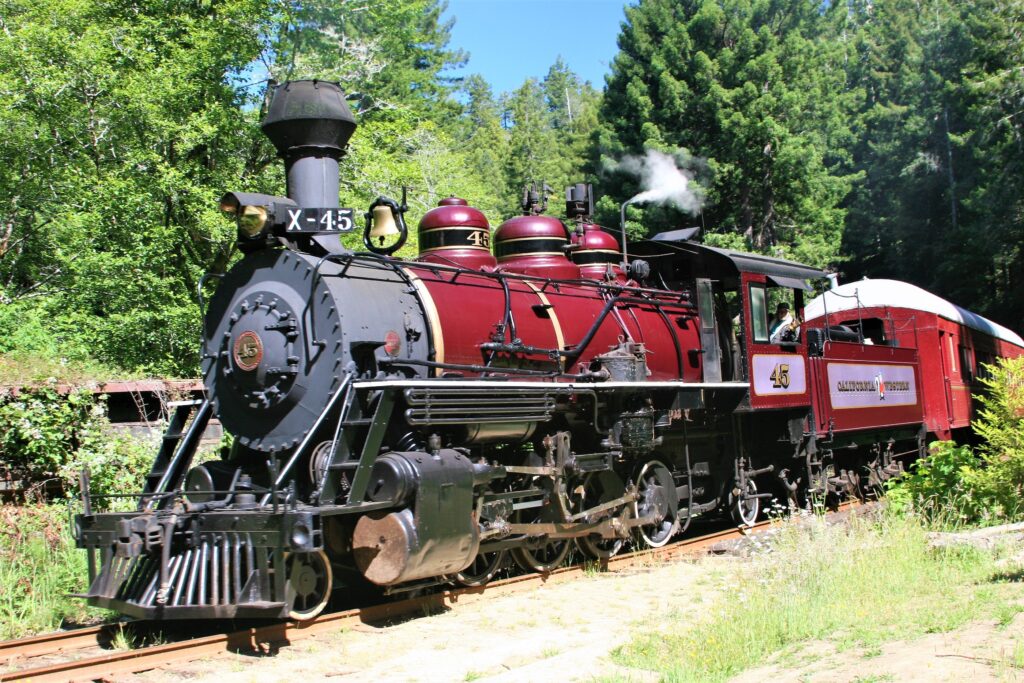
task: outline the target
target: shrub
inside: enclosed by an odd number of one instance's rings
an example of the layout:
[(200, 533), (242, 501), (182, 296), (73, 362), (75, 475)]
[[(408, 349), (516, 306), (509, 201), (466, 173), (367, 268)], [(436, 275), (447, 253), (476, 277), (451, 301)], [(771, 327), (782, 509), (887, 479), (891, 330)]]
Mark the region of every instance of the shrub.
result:
[[(76, 495), (80, 493), (79, 473), (84, 469), (88, 469), (90, 476), (90, 489), (93, 494), (120, 494), (135, 493), (142, 490), (144, 477), (149, 471), (157, 450), (157, 445), (126, 434), (112, 431), (103, 417), (90, 423), (79, 433), (80, 444), (65, 464), (61, 466), (59, 474), (67, 492)], [(99, 499), (99, 507), (114, 507), (121, 510), (125, 505), (134, 506), (135, 500)]]
[(961, 446), (951, 441), (935, 441), (930, 446), (928, 456), (912, 463), (907, 473), (889, 484), (887, 498), (891, 507), (899, 511), (915, 511), (932, 520), (941, 520), (946, 526), (956, 526), (975, 519), (980, 516), (983, 506), (968, 481), (979, 465), (977, 456), (969, 446)]
[(59, 477), (59, 470), (68, 460), (68, 456), (78, 445), (77, 435), (92, 418), (92, 412), (95, 405), (93, 398), (87, 391), (81, 390), (62, 396), (52, 387), (22, 389), (17, 395), (8, 395), (0, 404), (0, 458), (15, 475), (37, 482)]
[(79, 492), (78, 474), (84, 467), (90, 470), (93, 492), (113, 494), (137, 491), (153, 457), (155, 446), (114, 430), (105, 416), (102, 404), (88, 390), (77, 390), (63, 396), (52, 387), (23, 389), (18, 395), (8, 395), (0, 400), (0, 459), (13, 477), (26, 479), (38, 485), (48, 481), (58, 481), (63, 491), (72, 494)]
[(893, 507), (914, 510), (931, 519), (955, 524), (1019, 518), (1024, 515), (1024, 356), (1016, 359), (1001, 359), (996, 365), (986, 366), (987, 376), (981, 379), (987, 390), (976, 398), (981, 406), (972, 427), (982, 441), (976, 450), (950, 442), (932, 443), (929, 455), (912, 464), (909, 473), (889, 484), (888, 497)]
[(987, 505), (1002, 516), (1018, 517), (1024, 514), (1024, 356), (1009, 360), (1002, 360), (994, 366), (988, 366), (988, 376), (981, 379), (987, 391), (978, 397), (980, 404), (979, 416), (974, 423), (974, 429), (983, 441), (980, 450), (983, 467), (968, 474), (969, 483), (985, 496)]

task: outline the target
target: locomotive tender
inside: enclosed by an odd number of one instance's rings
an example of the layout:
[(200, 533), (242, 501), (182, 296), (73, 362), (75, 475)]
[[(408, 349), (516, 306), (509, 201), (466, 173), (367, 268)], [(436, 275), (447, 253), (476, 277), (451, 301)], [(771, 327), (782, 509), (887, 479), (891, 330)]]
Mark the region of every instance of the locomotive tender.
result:
[[(335, 592), (371, 582), (391, 592), (450, 581), (476, 586), (490, 579), (510, 554), (525, 569), (544, 572), (560, 565), (573, 545), (592, 558), (609, 558), (629, 540), (662, 546), (701, 513), (729, 512), (738, 523), (752, 523), (766, 498), (802, 505), (812, 496), (836, 497), (898, 474), (897, 455), (920, 452), (929, 433), (946, 438), (963, 420), (952, 408), (945, 422), (932, 419), (933, 405), (945, 405), (933, 383), (949, 379), (927, 364), (944, 363), (946, 343), (990, 357), (1022, 353), (1021, 337), (977, 318), (955, 320), (908, 300), (899, 312), (841, 289), (807, 307), (815, 317), (780, 343), (769, 336), (769, 302), (783, 295), (801, 312), (805, 292), (826, 273), (796, 263), (700, 245), (678, 230), (634, 245), (627, 263), (615, 238), (591, 223), (588, 187), (568, 188), (566, 224), (544, 214), (543, 196), (527, 191), (523, 215), (506, 221), (492, 235), (486, 217), (459, 198), (446, 198), (419, 222), (420, 257), (410, 262), (389, 256), (405, 239), (405, 203), (379, 197), (365, 214), (364, 254), (344, 249), (337, 234), (355, 228), (356, 212), (339, 206), (338, 160), (357, 125), (337, 84), (299, 80), (276, 86), (262, 127), (286, 162), (288, 197), (228, 192), (221, 205), (237, 219), (242, 258), (223, 276), (205, 314), (201, 351), (207, 399), (175, 405), (161, 448), (133, 512), (96, 512), (84, 472), (83, 513), (75, 518), (76, 539), (89, 556), (88, 603), (142, 618), (263, 617), (313, 618)], [(234, 437), (233, 448), (220, 460), (193, 464), (199, 437), (213, 415)]]

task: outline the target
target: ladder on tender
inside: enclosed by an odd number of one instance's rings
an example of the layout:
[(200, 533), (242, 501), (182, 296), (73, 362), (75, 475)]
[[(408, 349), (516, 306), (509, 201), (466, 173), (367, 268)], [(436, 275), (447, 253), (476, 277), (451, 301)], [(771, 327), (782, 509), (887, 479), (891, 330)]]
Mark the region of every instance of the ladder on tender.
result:
[(150, 471), (145, 480), (144, 495), (139, 499), (138, 510), (162, 509), (170, 505), (172, 497), (162, 495), (179, 488), (193, 458), (212, 413), (212, 403), (207, 399), (169, 403), (169, 407), (173, 409), (167, 428), (162, 438), (161, 445)]

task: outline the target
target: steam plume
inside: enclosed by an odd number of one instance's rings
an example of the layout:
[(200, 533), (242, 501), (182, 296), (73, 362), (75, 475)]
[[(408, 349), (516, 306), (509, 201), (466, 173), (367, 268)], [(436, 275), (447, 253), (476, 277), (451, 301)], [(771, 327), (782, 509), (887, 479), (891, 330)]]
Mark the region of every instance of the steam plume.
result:
[(646, 203), (669, 204), (693, 216), (701, 210), (704, 200), (704, 193), (701, 187), (693, 183), (694, 173), (689, 169), (699, 163), (684, 150), (672, 156), (649, 148), (643, 157), (631, 156), (624, 158), (615, 169), (639, 176), (643, 190), (630, 199), (628, 203)]

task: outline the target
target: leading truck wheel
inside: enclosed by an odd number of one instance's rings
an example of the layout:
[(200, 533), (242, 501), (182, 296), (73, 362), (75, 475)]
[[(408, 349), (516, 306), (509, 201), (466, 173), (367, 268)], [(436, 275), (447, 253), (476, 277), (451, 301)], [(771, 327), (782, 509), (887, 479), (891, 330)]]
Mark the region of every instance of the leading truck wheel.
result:
[(288, 617), (300, 622), (312, 619), (321, 613), (328, 603), (332, 587), (333, 577), (331, 566), (326, 554), (322, 549), (311, 553), (288, 553), (285, 558), (286, 584), (286, 601), (289, 606)]

